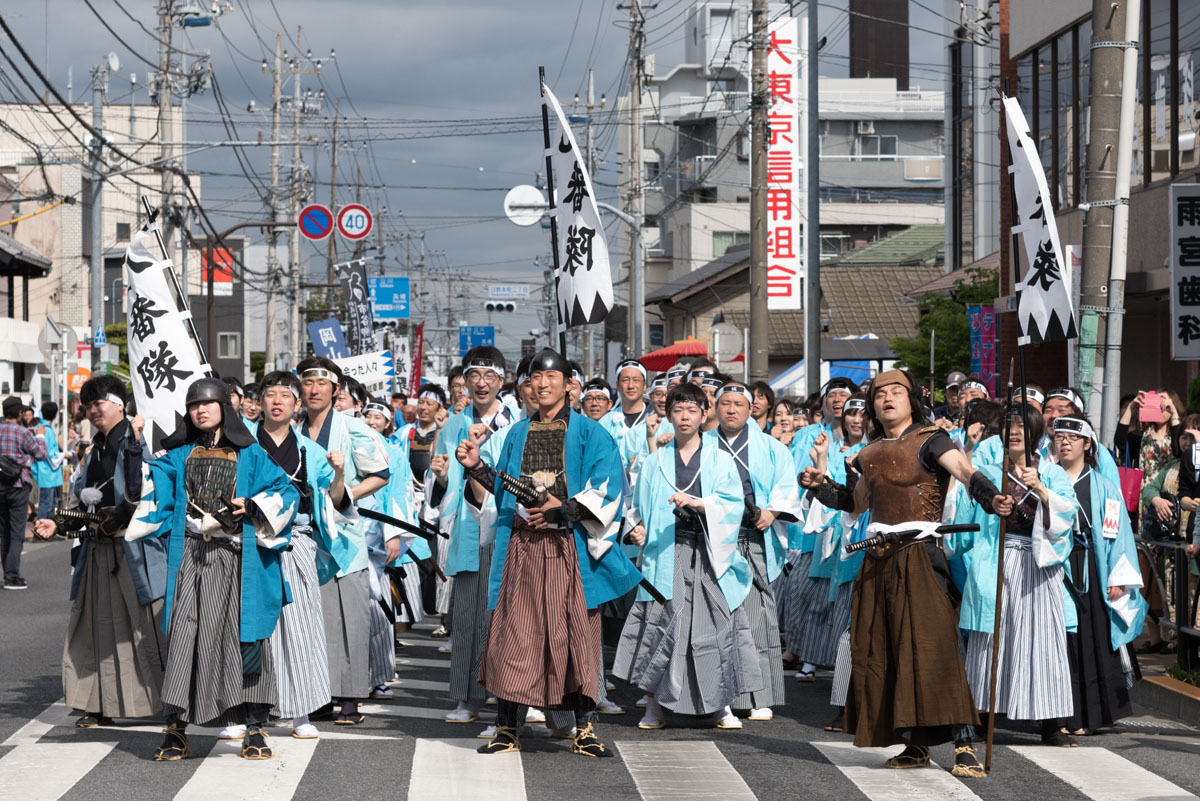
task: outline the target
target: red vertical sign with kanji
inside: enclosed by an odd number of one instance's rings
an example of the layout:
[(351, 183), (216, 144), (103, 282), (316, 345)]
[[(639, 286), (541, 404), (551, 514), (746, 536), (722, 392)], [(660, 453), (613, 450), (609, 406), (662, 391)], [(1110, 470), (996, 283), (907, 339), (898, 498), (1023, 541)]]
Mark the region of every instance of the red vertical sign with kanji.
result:
[(768, 308), (772, 310), (796, 310), (802, 308), (804, 270), (801, 217), (803, 208), (801, 144), (805, 134), (800, 113), (801, 88), (800, 66), (802, 62), (799, 47), (800, 32), (797, 18), (782, 17), (770, 23), (767, 62), (770, 99), (767, 140), (767, 274)]

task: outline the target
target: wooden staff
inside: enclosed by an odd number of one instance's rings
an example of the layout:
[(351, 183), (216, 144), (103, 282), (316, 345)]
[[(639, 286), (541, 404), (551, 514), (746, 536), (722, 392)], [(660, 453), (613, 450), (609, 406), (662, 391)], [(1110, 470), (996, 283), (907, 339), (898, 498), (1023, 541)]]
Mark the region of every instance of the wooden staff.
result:
[[(1001, 517), (999, 523), (996, 596), (991, 656), (991, 663), (985, 760), (985, 772), (991, 772), (995, 719), (996, 691), (1004, 577), (1004, 557), (1007, 521), (1007, 517)], [(1000, 496), (1007, 495), (1009, 472), (1012, 466), (1008, 453), (1008, 442), (1011, 431), (1014, 386), (1013, 377), (1013, 362), (1010, 358), (1010, 367), (1005, 408), (1005, 420), (1002, 445), (1005, 455), (1002, 461), (1002, 470)]]

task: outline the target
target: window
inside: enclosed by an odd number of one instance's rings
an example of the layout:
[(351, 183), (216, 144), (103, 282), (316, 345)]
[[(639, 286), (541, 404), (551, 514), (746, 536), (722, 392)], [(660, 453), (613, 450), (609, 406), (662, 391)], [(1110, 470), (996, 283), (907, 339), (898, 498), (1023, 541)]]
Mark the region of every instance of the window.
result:
[(1200, 64), (1200, 26), (1193, 23), (1180, 26), (1177, 61), (1178, 103), (1174, 105), (1179, 132), (1178, 141), (1178, 167), (1180, 171), (1195, 169), (1200, 163), (1200, 152), (1197, 131), (1200, 126), (1197, 116), (1197, 107), (1194, 81), (1197, 68)]
[(739, 232), (717, 231), (712, 234), (712, 254), (714, 259), (724, 256), (727, 250), (731, 247), (738, 244), (747, 244), (750, 240), (750, 236), (749, 232)]
[[(1171, 12), (1172, 3), (1163, 0), (1151, 1), (1144, 3), (1143, 39), (1148, 41), (1150, 58), (1142, 60), (1146, 70), (1143, 79), (1149, 82), (1142, 85), (1149, 87), (1143, 94), (1143, 123), (1149, 134), (1145, 139), (1149, 142), (1147, 152), (1148, 159), (1144, 169), (1149, 182), (1170, 177), (1177, 169), (1175, 163), (1177, 156), (1171, 142), (1173, 127), (1173, 87), (1171, 42), (1174, 25)], [(1194, 19), (1191, 24), (1181, 29), (1181, 33), (1194, 25)]]
[(662, 323), (648, 323), (649, 346), (653, 348), (659, 348), (664, 346), (665, 340), (665, 325)]
[(130, 223), (124, 222), (122, 223), (116, 223), (116, 239), (119, 241), (127, 241), (130, 239), (131, 231)]
[(226, 359), (241, 358), (240, 342), (241, 334), (236, 332), (219, 332), (217, 342), (218, 358)]
[(894, 161), (897, 153), (897, 137), (893, 135), (863, 135), (856, 138), (856, 160), (864, 161), (868, 160), (889, 161)]

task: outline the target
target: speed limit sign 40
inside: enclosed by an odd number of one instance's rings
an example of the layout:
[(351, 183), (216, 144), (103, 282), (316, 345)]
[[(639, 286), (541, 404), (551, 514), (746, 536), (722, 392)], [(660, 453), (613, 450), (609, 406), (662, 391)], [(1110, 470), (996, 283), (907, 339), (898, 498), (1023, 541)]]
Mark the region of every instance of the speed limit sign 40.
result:
[(339, 232), (344, 238), (354, 241), (361, 240), (371, 232), (373, 224), (373, 219), (371, 213), (365, 206), (358, 204), (351, 204), (341, 208), (337, 217), (337, 227)]

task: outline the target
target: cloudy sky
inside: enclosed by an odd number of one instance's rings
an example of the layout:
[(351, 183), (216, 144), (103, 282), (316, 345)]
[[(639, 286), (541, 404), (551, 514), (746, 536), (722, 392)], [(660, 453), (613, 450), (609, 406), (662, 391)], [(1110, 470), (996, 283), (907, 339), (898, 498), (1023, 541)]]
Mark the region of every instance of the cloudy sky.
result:
[[(353, 200), (355, 178), (361, 171), (364, 203), (377, 212), (386, 206), (389, 215), (378, 220), (387, 236), (385, 265), (391, 275), (403, 272), (403, 234), (424, 231), (426, 248), (446, 253), (429, 261), (467, 275), (475, 297), (455, 299), (455, 316), (482, 323), (478, 289), (489, 281), (541, 283), (541, 272), (533, 260), (548, 253), (548, 234), (539, 227), (519, 228), (502, 217), (503, 192), (518, 183), (531, 183), (542, 164), (537, 68), (544, 65), (548, 82), (564, 102), (583, 90), (588, 66), (594, 69), (596, 90), (612, 100), (627, 88), (628, 11), (617, 10), (617, 0), (237, 0), (215, 25), (174, 31), (174, 45), (191, 52), (209, 52), (220, 90), (241, 139), (270, 138), (271, 77), (260, 70), (263, 57), (272, 59), (276, 32), (291, 55), (301, 48), (320, 58), (336, 48), (337, 61), (326, 64), (320, 76), (304, 75), (302, 87), (326, 91), (321, 113), (306, 119), (305, 131), (321, 141), (302, 150), (315, 178), (316, 201), (329, 203), (331, 123), (336, 103), (339, 115), (339, 203)], [(129, 103), (131, 71), (137, 75), (136, 99), (146, 102), (147, 59), (157, 65), (155, 3), (150, 0), (87, 0), (47, 0), (23, 0), (5, 5), (4, 16), (21, 41), (63, 93), (71, 67), (75, 99), (88, 95), (88, 70), (112, 50), (122, 64), (110, 83), (110, 102)], [(190, 157), (188, 167), (204, 175), (203, 201), (218, 226), (264, 214), (257, 186), (266, 184), (268, 147), (245, 149), (253, 184), (228, 148)], [(683, 19), (693, 0), (663, 0), (646, 13), (647, 52), (655, 54), (659, 75), (682, 59)], [(911, 46), (924, 63), (939, 61), (944, 38), (917, 29), (942, 30), (941, 0), (911, 3)], [(820, 5), (822, 33), (829, 37), (820, 74), (846, 75), (846, 0)], [(188, 140), (227, 139), (212, 89), (188, 100)], [(617, 161), (615, 116), (599, 116), (600, 184), (615, 183)], [(925, 88), (941, 88), (941, 64), (914, 67), (913, 83)], [(441, 297), (426, 308), (447, 306), (444, 289), (435, 288)], [(310, 250), (316, 264), (324, 264), (324, 247)], [(600, 188), (601, 198), (616, 203), (611, 189)], [(519, 337), (524, 321), (504, 334)], [(116, 34), (103, 29), (98, 14)], [(246, 111), (252, 98), (259, 111)]]

